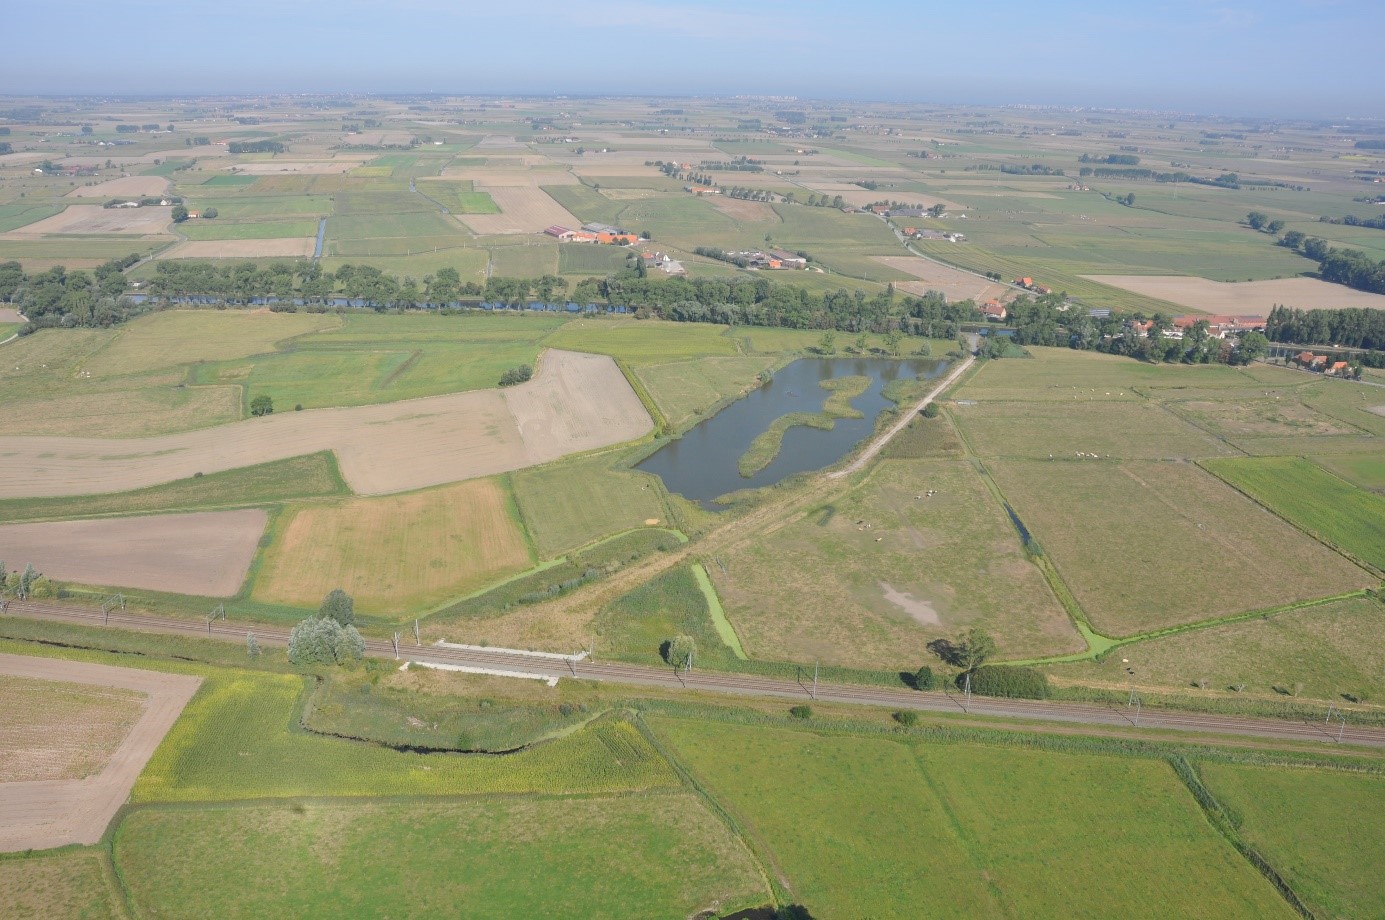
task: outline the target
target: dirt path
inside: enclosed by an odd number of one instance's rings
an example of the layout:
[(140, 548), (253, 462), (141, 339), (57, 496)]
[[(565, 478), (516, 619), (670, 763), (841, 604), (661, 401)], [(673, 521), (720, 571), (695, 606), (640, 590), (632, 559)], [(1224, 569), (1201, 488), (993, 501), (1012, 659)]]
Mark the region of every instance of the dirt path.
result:
[(859, 471), (874, 458), (887, 443), (908, 425), (912, 418), (933, 402), (936, 397), (954, 383), (975, 361), (974, 356), (969, 356), (950, 372), (909, 411), (901, 413), (899, 419), (888, 429), (876, 437), (858, 457), (844, 468), (827, 474), (829, 478), (838, 479)]
[(201, 683), (201, 678), (53, 659), (0, 654), (0, 672), (16, 676), (133, 689), (148, 696), (143, 713), (99, 774), (82, 780), (0, 783), (0, 853), (49, 848), (72, 844), (95, 844), (100, 840), (113, 816), (125, 801), (144, 766)]

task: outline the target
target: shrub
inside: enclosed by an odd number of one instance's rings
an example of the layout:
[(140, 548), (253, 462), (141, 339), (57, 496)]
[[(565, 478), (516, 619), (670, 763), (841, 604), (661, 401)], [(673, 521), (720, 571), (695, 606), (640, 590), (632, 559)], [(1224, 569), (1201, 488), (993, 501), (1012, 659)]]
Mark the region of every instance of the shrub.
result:
[(251, 402), (250, 409), (252, 415), (258, 417), (274, 413), (273, 407), (272, 398), (264, 394), (256, 396)]
[(913, 678), (914, 688), (921, 691), (934, 689), (936, 686), (936, 677), (930, 667), (925, 665), (919, 668), (915, 673)]
[(939, 408), (936, 402), (930, 402), (922, 411), (922, 415), (926, 418), (935, 418), (939, 413)]
[(917, 712), (911, 710), (895, 711), (892, 716), (896, 722), (903, 726), (908, 727), (916, 725), (919, 721), (919, 717)]
[(789, 711), (790, 715), (794, 718), (806, 720), (812, 717), (812, 710), (810, 706), (804, 705), (798, 705), (793, 707)]
[[(984, 696), (1038, 699), (1045, 699), (1052, 695), (1046, 674), (1031, 668), (1000, 665), (989, 665), (976, 668), (971, 674), (971, 691)], [(965, 673), (958, 676), (958, 685), (963, 687), (966, 677)]]
[(529, 380), (533, 374), (533, 370), (531, 366), (526, 364), (508, 370), (503, 373), (499, 381), (500, 387), (506, 387), (516, 385)]

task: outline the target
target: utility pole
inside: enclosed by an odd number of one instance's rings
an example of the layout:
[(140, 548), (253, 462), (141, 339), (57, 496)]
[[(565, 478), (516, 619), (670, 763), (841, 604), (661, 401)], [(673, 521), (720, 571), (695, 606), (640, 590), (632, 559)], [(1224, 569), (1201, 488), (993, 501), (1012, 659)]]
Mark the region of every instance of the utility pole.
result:
[(967, 713), (971, 697), (971, 673), (969, 670), (965, 676), (965, 698), (964, 711)]
[(1339, 714), (1341, 720), (1337, 739), (1338, 743), (1341, 743), (1343, 739), (1346, 723), (1346, 718), (1344, 714)]
[(416, 646), (421, 646), (419, 621), (416, 617), (413, 628)]
[(812, 691), (811, 692), (811, 698), (816, 702), (816, 692), (818, 683), (819, 667), (819, 662), (815, 661), (815, 666)]
[(400, 656), (399, 650), (401, 634), (398, 630), (392, 633), (392, 641), (396, 660), (399, 660)]

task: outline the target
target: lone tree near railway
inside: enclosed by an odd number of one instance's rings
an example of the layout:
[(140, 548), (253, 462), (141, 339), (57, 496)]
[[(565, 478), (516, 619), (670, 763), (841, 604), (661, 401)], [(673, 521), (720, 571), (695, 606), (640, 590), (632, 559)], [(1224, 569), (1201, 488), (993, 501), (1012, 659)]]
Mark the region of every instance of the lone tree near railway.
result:
[(332, 619), (344, 626), (350, 626), (354, 624), (354, 599), (341, 589), (337, 588), (328, 593), (321, 604), (318, 613), (319, 617)]
[(337, 588), (326, 597), (318, 613), (303, 620), (295, 626), (291, 633), (288, 646), (288, 656), (291, 662), (297, 665), (324, 664), (342, 664), (362, 658), (365, 650), (364, 639), (350, 622), (354, 619), (353, 598)]
[(687, 669), (691, 666), (695, 653), (695, 642), (692, 637), (685, 635), (679, 635), (665, 642), (661, 650), (664, 660), (676, 669)]
[(964, 671), (974, 671), (996, 653), (996, 642), (990, 634), (979, 628), (973, 627), (961, 635), (955, 645), (958, 664)]

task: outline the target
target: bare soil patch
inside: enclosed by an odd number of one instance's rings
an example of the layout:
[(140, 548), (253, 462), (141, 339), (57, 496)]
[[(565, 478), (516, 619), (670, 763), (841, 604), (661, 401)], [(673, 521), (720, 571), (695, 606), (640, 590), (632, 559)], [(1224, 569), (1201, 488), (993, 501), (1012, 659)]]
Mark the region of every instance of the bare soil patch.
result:
[(718, 195), (711, 198), (712, 203), (716, 209), (736, 220), (747, 221), (779, 221), (779, 216), (768, 203), (731, 198)]
[(81, 779), (99, 771), (142, 713), (146, 697), (137, 691), (17, 677), (0, 673), (0, 699), (7, 716), (0, 726), (0, 783), (37, 780)]
[(929, 602), (915, 598), (909, 593), (899, 591), (887, 583), (882, 581), (879, 586), (885, 599), (907, 613), (916, 621), (922, 625), (929, 626), (937, 626), (942, 624), (937, 612)]
[(0, 558), (32, 562), (39, 571), (55, 579), (86, 584), (139, 588), (200, 596), (225, 597), (235, 595), (244, 579), (268, 519), (263, 510), (248, 510), (20, 524), (0, 526)]
[(298, 238), (191, 241), (179, 243), (160, 253), (156, 258), (163, 259), (197, 258), (204, 259), (237, 258), (287, 258), (311, 257), (315, 250), (315, 239), (310, 237)]
[(1086, 275), (1086, 279), (1185, 306), (1193, 310), (1217, 314), (1267, 315), (1276, 304), (1306, 309), (1358, 307), (1385, 309), (1385, 295), (1373, 294), (1310, 278), (1300, 278), (1230, 283), (1188, 276)]
[(71, 205), (60, 213), (0, 235), (0, 239), (28, 239), (50, 234), (120, 234), (143, 235), (164, 233), (171, 221), (171, 207), (105, 208), (95, 205)]
[[(81, 779), (52, 779), (0, 783), (0, 853), (98, 842), (153, 752), (200, 684), (200, 678), (55, 659), (0, 654), (0, 673), (28, 680), (59, 681), (91, 687), (116, 688), (143, 696), (143, 709), (116, 746), (98, 774)], [(61, 714), (52, 729), (59, 732), (66, 716)]]
[(126, 176), (75, 189), (65, 197), (72, 198), (98, 198), (135, 197), (161, 195), (168, 189), (170, 184), (167, 179), (157, 176)]
[(496, 474), (637, 438), (651, 430), (651, 420), (614, 361), (607, 356), (551, 350), (543, 355), (533, 380), (505, 390), (475, 391), (379, 405), (274, 414), (214, 428), (141, 439), (0, 437), (0, 497), (29, 497), (119, 492), (193, 476), (328, 450), (335, 450), (345, 479), (359, 494), (387, 494)]
[(477, 234), (539, 233), (549, 226), (558, 225), (573, 229), (580, 227), (580, 221), (538, 186), (484, 185), (478, 180), (475, 185), (476, 190), (486, 192), (501, 210), (501, 214), (458, 215), (460, 219)]
[(0, 310), (0, 323), (23, 323), (24, 319), (17, 309), (3, 306)]
[(930, 290), (940, 291), (946, 295), (948, 300), (973, 299), (979, 302), (991, 299), (999, 299), (1011, 292), (1009, 288), (969, 273), (916, 257), (908, 256), (874, 256), (872, 260), (919, 278), (920, 282), (906, 282), (896, 285), (903, 290), (920, 295)]

